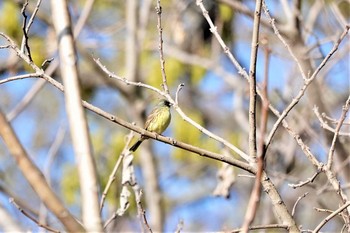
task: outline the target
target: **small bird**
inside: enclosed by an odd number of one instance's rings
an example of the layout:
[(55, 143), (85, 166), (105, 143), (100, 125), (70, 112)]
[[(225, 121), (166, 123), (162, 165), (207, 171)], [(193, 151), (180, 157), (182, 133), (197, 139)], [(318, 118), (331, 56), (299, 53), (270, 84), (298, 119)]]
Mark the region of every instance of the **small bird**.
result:
[[(169, 124), (171, 120), (171, 116), (170, 109), (171, 103), (168, 101), (164, 99), (163, 98), (151, 112), (149, 116), (148, 116), (144, 127), (147, 131), (154, 132), (158, 134), (160, 134), (165, 131)], [(143, 135), (142, 135), (138, 141), (128, 150), (132, 152), (133, 152), (137, 150), (137, 149), (141, 144), (147, 137)]]

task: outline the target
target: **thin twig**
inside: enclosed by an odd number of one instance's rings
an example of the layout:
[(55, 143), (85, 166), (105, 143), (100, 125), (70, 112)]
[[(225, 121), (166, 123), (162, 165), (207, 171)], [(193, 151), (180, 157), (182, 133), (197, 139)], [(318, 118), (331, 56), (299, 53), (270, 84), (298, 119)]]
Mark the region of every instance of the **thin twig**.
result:
[(165, 93), (168, 94), (169, 94), (169, 89), (167, 83), (167, 79), (165, 69), (165, 63), (163, 51), (163, 45), (162, 30), (163, 32), (162, 25), (162, 21), (161, 16), (162, 12), (162, 8), (160, 4), (160, 0), (157, 0), (156, 10), (157, 16), (157, 24), (159, 39), (159, 51), (161, 70), (163, 83), (162, 81), (162, 87)]
[[(256, 71), (257, 57), (259, 41), (259, 35), (260, 19), (262, 0), (257, 0), (256, 5), (254, 19), (253, 31), (251, 47), (250, 69), (249, 74), (249, 153), (251, 157), (255, 160), (257, 156), (256, 128)], [(255, 180), (254, 185), (249, 201), (242, 228), (242, 232), (247, 233), (250, 225), (253, 221), (255, 217), (258, 207), (260, 201), (261, 189), (261, 180), (263, 168), (263, 161), (261, 153), (258, 158), (257, 167), (257, 172)]]
[(117, 212), (114, 212), (112, 216), (106, 220), (104, 225), (103, 228), (106, 229), (111, 222), (115, 219), (116, 219), (118, 215)]
[(178, 99), (179, 93), (185, 85), (186, 84), (183, 83), (179, 84), (175, 95), (175, 103), (178, 105), (179, 104)]
[[(9, 121), (13, 121), (28, 105), (33, 99), (36, 95), (46, 83), (45, 80), (41, 79), (38, 80), (38, 81), (34, 83), (34, 84), (31, 88), (21, 100), (7, 115)], [(41, 78), (39, 74), (38, 76), (40, 78)]]
[(176, 228), (175, 233), (181, 233), (181, 231), (183, 228), (184, 224), (184, 220), (182, 219), (180, 219), (178, 223)]
[(315, 155), (311, 152), (310, 148), (306, 145), (300, 135), (296, 133), (293, 129), (289, 127), (288, 123), (285, 121), (282, 122), (282, 123), (284, 127), (287, 131), (295, 140), (300, 147), (304, 153), (305, 155), (309, 160), (316, 168), (317, 169), (322, 171), (324, 165), (318, 161), (318, 160)]
[[(48, 151), (47, 159), (46, 159), (43, 170), (43, 174), (49, 186), (51, 186), (51, 176), (50, 178), (51, 167), (59, 149), (62, 144), (66, 132), (66, 128), (63, 123), (60, 123), (60, 125), (53, 142)], [(47, 214), (48, 212), (46, 207), (43, 202), (40, 203), (39, 214), (39, 220), (44, 223), (46, 223)]]
[(313, 209), (318, 212), (320, 212), (331, 213), (329, 214), (333, 213), (333, 211), (328, 209), (314, 207)]
[[(45, 83), (45, 81), (41, 79), (37, 81), (22, 99), (10, 112), (8, 116), (9, 121), (11, 121), (21, 113), (28, 105), (33, 99), (40, 90), (41, 90)], [(74, 28), (74, 38), (77, 38), (86, 22), (91, 11), (94, 0), (88, 0), (84, 6), (84, 7)], [(42, 67), (47, 75), (52, 75), (58, 67), (59, 63), (58, 59), (57, 59), (50, 63), (51, 64), (47, 67)], [(38, 0), (36, 8), (34, 9), (35, 14), (31, 15), (33, 16), (35, 15), (37, 10), (36, 9), (39, 9), (38, 4), (39, 4), (39, 0)]]
[(25, 29), (27, 34), (28, 34), (31, 26), (34, 21), (35, 17), (36, 16), (41, 4), (42, 0), (38, 0), (36, 5), (31, 16), (30, 21), (29, 19), (27, 26), (26, 24), (26, 29)]
[(0, 49), (7, 49), (11, 47), (11, 45), (2, 45), (4, 46), (0, 46)]
[(50, 59), (45, 59), (41, 66), (41, 67), (44, 71), (48, 66), (54, 59), (55, 58), (48, 58)]
[(196, 0), (196, 3), (200, 8), (204, 17), (207, 21), (210, 27), (210, 31), (212, 32), (222, 48), (224, 52), (228, 57), (229, 59), (236, 68), (237, 69), (239, 74), (243, 76), (245, 79), (249, 80), (249, 76), (242, 66), (239, 63), (235, 58), (231, 52), (229, 48), (225, 43), (217, 31), (217, 28), (210, 17), (208, 12), (205, 7), (203, 3), (203, 0)]
[(104, 72), (111, 78), (113, 78), (125, 83), (125, 84), (129, 85), (133, 85), (146, 88), (151, 90), (157, 93), (161, 96), (168, 99), (170, 103), (174, 104), (174, 101), (172, 101), (171, 97), (164, 92), (154, 87), (140, 82), (136, 82), (130, 81), (124, 77), (119, 76), (111, 72), (107, 69), (105, 65), (102, 64), (99, 58), (93, 58), (93, 59), (95, 62), (101, 69)]
[[(116, 174), (119, 167), (121, 163), (124, 156), (124, 153), (121, 153), (119, 156), (117, 161), (109, 177), (109, 179), (103, 192), (102, 195), (100, 203), (100, 213), (102, 212), (104, 205), (105, 200), (109, 190), (112, 184), (116, 178)], [(123, 151), (126, 151), (133, 137), (133, 131), (132, 131), (127, 135), (126, 140), (126, 142)]]
[[(323, 114), (321, 115), (318, 110), (318, 107), (314, 106), (313, 110), (316, 116), (320, 122), (321, 127), (331, 132), (335, 133), (336, 131), (337, 130), (333, 128), (328, 125), (328, 122), (323, 119)], [(342, 132), (339, 131), (338, 134), (338, 136), (345, 136), (350, 137), (350, 133)], [(334, 124), (336, 124), (340, 123), (338, 121), (333, 119), (334, 121), (331, 122)], [(345, 125), (345, 123), (344, 121), (342, 125)]]
[[(226, 5), (231, 7), (236, 12), (243, 13), (241, 14), (245, 15), (250, 18), (254, 18), (254, 14), (253, 10), (249, 9), (249, 7), (245, 5), (245, 3), (241, 1), (237, 0), (219, 0), (218, 2), (226, 4)], [(270, 27), (270, 25), (269, 23), (266, 19), (262, 18), (261, 21), (261, 25), (265, 26), (266, 27)]]
[(35, 192), (50, 210), (61, 222), (68, 231), (84, 231), (83, 227), (73, 216), (69, 211), (63, 204), (56, 194), (49, 186), (44, 178), (42, 173), (29, 157), (23, 146), (20, 142), (12, 127), (0, 109), (0, 134), (2, 138), (4, 143), (7, 147), (10, 153), (16, 162), (18, 169), (22, 172), (24, 176)]
[(297, 184), (288, 184), (288, 186), (292, 187), (294, 189), (301, 187), (307, 184), (312, 183), (315, 179), (322, 171), (321, 169), (317, 169), (319, 170), (311, 177), (306, 180), (307, 181), (300, 182)]
[(346, 117), (347, 112), (349, 111), (350, 101), (350, 94), (345, 104), (342, 109), (342, 113), (339, 120), (337, 125), (335, 129), (334, 135), (332, 140), (331, 147), (330, 147), (328, 155), (327, 168), (331, 170), (334, 159), (334, 156), (335, 144), (337, 140), (339, 133), (341, 127)]
[(277, 130), (282, 121), (286, 118), (289, 112), (293, 109), (303, 96), (305, 92), (308, 87), (317, 76), (317, 75), (336, 51), (337, 51), (340, 44), (347, 34), (349, 30), (350, 26), (347, 26), (336, 42), (331, 50), (328, 54), (313, 73), (310, 78), (306, 79), (303, 86), (298, 93), (280, 115), (278, 119), (275, 123), (268, 137), (266, 144), (266, 149), (268, 148), (271, 142), (271, 141)]
[(26, 74), (14, 76), (0, 80), (0, 85), (5, 83), (13, 81), (18, 80), (29, 78), (39, 78), (39, 75), (36, 73), (29, 73), (31, 74)]
[[(101, 109), (85, 101), (82, 101), (84, 107), (109, 120), (109, 121), (114, 122), (126, 128), (148, 137), (174, 146), (180, 148), (184, 149), (188, 151), (193, 152), (199, 155), (221, 161), (241, 168), (251, 173), (255, 174), (256, 170), (248, 164), (230, 156), (226, 156), (208, 151), (201, 148), (190, 145), (174, 139), (155, 134), (147, 131), (140, 127), (138, 127), (117, 117), (104, 111)], [(20, 52), (18, 48), (14, 43), (8, 36), (1, 32), (0, 31), (0, 36), (4, 37), (11, 44), (11, 48), (15, 51), (20, 58), (21, 58), (28, 64), (37, 72), (38, 76), (45, 80), (64, 93), (64, 89), (63, 85), (48, 75), (41, 69), (34, 64), (35, 63), (30, 63), (29, 58), (24, 54)], [(195, 122), (189, 118), (176, 106), (174, 106), (177, 110), (181, 116), (186, 117), (185, 120), (190, 121), (195, 124), (196, 127), (203, 131), (209, 136), (221, 142), (225, 145), (238, 153), (241, 157), (249, 159), (250, 157), (228, 142), (205, 129)], [(139, 84), (153, 90), (164, 95), (164, 93), (157, 89), (151, 86), (144, 84)], [(106, 69), (107, 73), (110, 77), (117, 78), (117, 77)], [(171, 103), (175, 103), (170, 96), (166, 96)], [(131, 84), (133, 82), (127, 81), (124, 82)]]
[[(266, 47), (262, 47), (264, 48), (265, 62), (264, 71), (264, 80), (261, 87), (262, 89), (262, 93), (261, 98), (262, 100), (260, 126), (261, 127), (260, 132), (260, 141), (258, 145), (258, 156), (262, 156), (264, 160), (266, 150), (265, 149), (266, 147), (264, 138), (266, 137), (266, 132), (268, 119), (269, 107), (268, 89), (269, 73), (270, 56), (271, 52), (270, 48)], [(263, 42), (266, 41), (267, 40), (263, 40)]]
[(242, 82), (240, 78), (239, 80), (236, 75), (224, 69), (216, 60), (217, 59), (207, 58), (199, 55), (193, 54), (170, 45), (168, 45), (166, 50), (163, 52), (169, 56), (171, 56), (177, 59), (182, 61), (184, 63), (195, 66), (201, 67), (206, 70), (210, 70), (212, 72), (216, 73), (218, 77), (223, 78), (224, 82), (235, 88), (238, 88), (242, 86)]
[(346, 203), (331, 214), (324, 219), (315, 229), (313, 232), (314, 233), (320, 232), (318, 231), (328, 222), (334, 217), (337, 215), (349, 206), (350, 206), (350, 202), (348, 202)]
[[(322, 113), (322, 117), (323, 117), (328, 120), (332, 122), (330, 123), (337, 124), (338, 124), (338, 121), (335, 119), (328, 116), (324, 113)], [(344, 122), (343, 124), (346, 125), (350, 125), (350, 121), (349, 123)]]
[(51, 232), (59, 233), (60, 231), (56, 229), (50, 227), (46, 225), (41, 223), (33, 217), (18, 205), (12, 197), (11, 199), (10, 197), (9, 202), (12, 204), (25, 216), (27, 217), (32, 221), (38, 225), (38, 226), (43, 228)]
[(309, 194), (308, 192), (304, 193), (302, 196), (298, 197), (298, 198), (293, 207), (291, 215), (292, 213), (292, 216), (294, 216), (296, 208), (299, 202)]
[(32, 61), (31, 54), (28, 40), (29, 38), (28, 36), (30, 28), (32, 25), (39, 9), (41, 4), (42, 0), (38, 0), (36, 5), (30, 18), (27, 24), (27, 17), (25, 13), (26, 8), (28, 5), (28, 0), (24, 3), (24, 4), (21, 12), (24, 18), (22, 30), (23, 30), (22, 47), (21, 51), (24, 51), (24, 46), (25, 46), (28, 52), (28, 55)]
[[(139, 219), (140, 217), (141, 222), (146, 229), (151, 233), (153, 232), (150, 226), (146, 217), (146, 212), (143, 208), (141, 201), (141, 198), (143, 193), (141, 189), (140, 188), (137, 183), (133, 185), (132, 186), (132, 187), (134, 191), (136, 203), (138, 211)], [(134, 177), (134, 174), (133, 175)]]
[(93, 58), (96, 63), (110, 78), (114, 78), (118, 80), (123, 82), (128, 85), (133, 85), (143, 87), (151, 90), (156, 92), (160, 95), (167, 99), (172, 105), (173, 103), (173, 107), (179, 114), (183, 119), (195, 127), (203, 133), (216, 140), (220, 142), (232, 150), (240, 156), (247, 161), (253, 161), (252, 158), (235, 146), (224, 139), (206, 129), (186, 115), (178, 105), (172, 98), (171, 96), (158, 89), (154, 87), (140, 82), (136, 82), (130, 81), (111, 72), (102, 64), (98, 58)]
[(122, 191), (120, 195), (120, 208), (116, 211), (114, 213), (106, 222), (104, 226), (104, 229), (115, 219), (119, 216), (125, 215), (124, 214), (130, 205), (129, 202), (129, 198), (131, 194), (129, 190), (130, 186), (133, 190), (135, 195), (135, 200), (141, 225), (142, 231), (143, 233), (145, 227), (148, 231), (148, 232), (152, 233), (152, 230), (149, 225), (145, 213), (145, 211), (142, 206), (141, 199), (142, 195), (142, 191), (138, 184), (135, 176), (134, 169), (132, 162), (133, 160), (133, 156), (128, 149), (129, 148), (129, 144), (132, 138), (132, 131), (128, 137), (128, 141), (125, 146), (122, 153), (123, 155), (122, 181), (122, 187), (123, 185)]
[(24, 47), (27, 51), (28, 56), (31, 62), (33, 62), (31, 55), (28, 39), (28, 31), (26, 30), (27, 22), (27, 16), (25, 12), (26, 8), (28, 5), (28, 0), (26, 0), (23, 5), (21, 12), (23, 16), (24, 19), (23, 20), (22, 28), (23, 32), (23, 38), (22, 42), (21, 51), (22, 53), (26, 52), (24, 50)]
[[(270, 224), (268, 225), (264, 225), (250, 226), (249, 229), (250, 230), (268, 229), (272, 229), (279, 228), (286, 229), (287, 231), (288, 227), (287, 225), (279, 224)], [(235, 229), (229, 232), (232, 233), (240, 233), (242, 230), (242, 228), (238, 229)]]
[(262, 7), (264, 11), (264, 12), (270, 23), (272, 28), (273, 28), (274, 32), (278, 38), (283, 44), (287, 49), (291, 56), (293, 58), (297, 65), (302, 76), (305, 81), (307, 80), (307, 76), (305, 74), (301, 64), (295, 55), (292, 49), (281, 34), (280, 33), (275, 23), (275, 19), (270, 16), (269, 9), (268, 9), (266, 4), (263, 0)]

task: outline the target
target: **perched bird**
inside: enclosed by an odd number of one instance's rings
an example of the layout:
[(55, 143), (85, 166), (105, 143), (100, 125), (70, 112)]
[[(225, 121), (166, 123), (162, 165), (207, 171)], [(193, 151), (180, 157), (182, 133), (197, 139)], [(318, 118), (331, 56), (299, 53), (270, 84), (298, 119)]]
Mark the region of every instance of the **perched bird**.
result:
[[(169, 124), (171, 120), (170, 106), (171, 106), (170, 102), (164, 99), (163, 98), (151, 112), (149, 116), (148, 116), (144, 127), (147, 131), (154, 132), (158, 134), (160, 134), (165, 131)], [(129, 151), (134, 152), (147, 137), (142, 135), (138, 141), (129, 149)]]

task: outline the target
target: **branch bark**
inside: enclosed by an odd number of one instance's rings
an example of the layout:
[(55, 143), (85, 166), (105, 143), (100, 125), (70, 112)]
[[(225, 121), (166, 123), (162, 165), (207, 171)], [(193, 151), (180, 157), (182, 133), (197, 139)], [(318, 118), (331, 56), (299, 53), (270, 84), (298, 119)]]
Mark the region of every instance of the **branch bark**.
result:
[(61, 63), (60, 64), (61, 73), (65, 88), (65, 93), (66, 111), (67, 111), (73, 145), (78, 167), (80, 181), (82, 200), (82, 212), (84, 225), (88, 231), (101, 232), (102, 228), (101, 220), (99, 212), (98, 193), (98, 186), (96, 174), (95, 162), (92, 155), (91, 146), (86, 119), (81, 101), (78, 76), (77, 63), (77, 59), (75, 51), (74, 39), (71, 24), (70, 16), (66, 0), (51, 0), (54, 26), (58, 42), (59, 55)]
[(11, 126), (2, 112), (0, 110), (0, 134), (8, 148), (11, 154), (16, 161), (19, 168), (34, 190), (42, 201), (46, 206), (61, 222), (68, 231), (75, 232), (81, 232), (85, 231), (83, 227), (78, 223), (68, 210), (64, 206), (63, 204), (49, 186), (40, 170), (39, 170), (31, 160), (20, 142)]

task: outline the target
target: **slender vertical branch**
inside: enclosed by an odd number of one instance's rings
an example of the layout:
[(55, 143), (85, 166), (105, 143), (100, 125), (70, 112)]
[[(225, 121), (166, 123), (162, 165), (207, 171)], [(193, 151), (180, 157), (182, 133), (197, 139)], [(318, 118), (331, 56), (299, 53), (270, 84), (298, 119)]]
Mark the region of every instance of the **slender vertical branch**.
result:
[(22, 27), (23, 33), (23, 38), (22, 43), (21, 50), (24, 54), (26, 48), (28, 55), (28, 56), (31, 62), (33, 62), (31, 55), (31, 53), (28, 41), (28, 31), (26, 30), (27, 20), (28, 17), (25, 12), (26, 8), (28, 5), (28, 0), (26, 0), (24, 4), (23, 5), (21, 12), (23, 16), (23, 23)]
[(98, 184), (96, 172), (95, 161), (93, 156), (86, 118), (82, 104), (78, 77), (79, 73), (77, 67), (77, 58), (70, 16), (68, 9), (68, 5), (66, 0), (52, 0), (51, 4), (53, 23), (57, 36), (60, 62), (60, 68), (65, 89), (65, 100), (72, 141), (78, 168), (82, 200), (82, 212), (84, 225), (88, 231), (102, 232), (102, 225), (99, 211), (98, 192)]
[(257, 154), (256, 137), (256, 94), (257, 96), (256, 87), (256, 70), (257, 56), (259, 44), (259, 34), (260, 20), (262, 0), (256, 0), (256, 7), (255, 11), (253, 31), (251, 47), (250, 67), (249, 76), (249, 120), (249, 152), (251, 157), (256, 158)]
[(120, 154), (116, 163), (110, 175), (106, 186), (102, 194), (102, 196), (100, 202), (100, 212), (102, 212), (104, 205), (105, 200), (109, 190), (112, 184), (116, 178), (116, 174), (119, 167), (124, 157), (124, 151), (127, 151), (130, 145), (130, 141), (132, 140), (134, 133), (133, 135), (133, 131), (131, 131), (126, 138), (126, 142), (123, 151), (123, 153)]
[(169, 95), (169, 91), (167, 83), (167, 79), (165, 69), (165, 63), (163, 51), (163, 42), (162, 31), (163, 33), (162, 25), (162, 21), (161, 16), (162, 12), (162, 8), (160, 4), (160, 0), (157, 0), (156, 10), (157, 14), (157, 25), (159, 37), (159, 49), (160, 61), (162, 77), (163, 82), (162, 83), (162, 87), (165, 93)]
[[(257, 93), (256, 88), (256, 71), (257, 57), (259, 42), (259, 36), (260, 18), (261, 12), (262, 0), (257, 0), (256, 5), (254, 18), (254, 22), (252, 38), (251, 51), (250, 65), (249, 78), (249, 117), (249, 153), (251, 158), (256, 159), (257, 155), (256, 130), (256, 97)], [(253, 189), (251, 195), (249, 202), (242, 229), (242, 232), (248, 232), (250, 224), (252, 223), (255, 217), (260, 198), (261, 190), (261, 183), (262, 171), (263, 169), (261, 155), (260, 156), (260, 160)]]
[(126, 21), (127, 39), (125, 43), (126, 48), (125, 48), (127, 56), (126, 57), (126, 76), (127, 76), (129, 80), (131, 80), (135, 81), (138, 77), (139, 61), (139, 42), (137, 37), (138, 23), (138, 19), (137, 21), (138, 16), (137, 11), (138, 13), (138, 4), (139, 4), (137, 0), (129, 0), (126, 4)]
[(23, 28), (22, 26), (23, 31), (22, 46), (21, 50), (24, 52), (24, 46), (27, 50), (28, 54), (28, 56), (32, 62), (32, 59), (29, 45), (28, 38), (29, 40), (28, 36), (29, 30), (31, 26), (38, 11), (41, 4), (42, 0), (38, 0), (33, 12), (27, 24), (27, 16), (25, 12), (26, 9), (28, 5), (28, 0), (24, 3), (24, 4), (21, 12), (24, 18), (23, 23)]
[[(262, 108), (261, 112), (261, 116), (260, 123), (261, 121), (260, 128), (260, 141), (258, 145), (258, 157), (263, 157), (264, 160), (265, 150), (265, 138), (267, 127), (269, 108), (268, 87), (269, 67), (271, 50), (266, 44), (264, 47), (265, 68), (264, 76), (264, 80), (262, 84), (262, 95), (261, 93), (262, 104), (261, 108)], [(262, 42), (266, 42), (266, 38), (262, 40), (264, 41)]]
[(328, 169), (331, 169), (334, 159), (333, 157), (334, 157), (335, 146), (339, 133), (341, 127), (346, 117), (347, 112), (349, 111), (350, 99), (350, 94), (345, 104), (343, 107), (341, 116), (335, 129), (334, 135), (330, 149), (328, 155), (328, 160), (327, 165)]
[[(50, 177), (52, 169), (52, 165), (59, 149), (62, 144), (64, 137), (66, 133), (66, 128), (61, 122), (61, 124), (57, 133), (56, 134), (54, 141), (50, 147), (45, 164), (43, 169), (43, 173), (48, 184), (51, 188), (51, 177)], [(46, 221), (48, 214), (47, 208), (44, 206), (44, 202), (40, 204), (39, 213), (39, 219), (40, 223), (46, 224)]]

